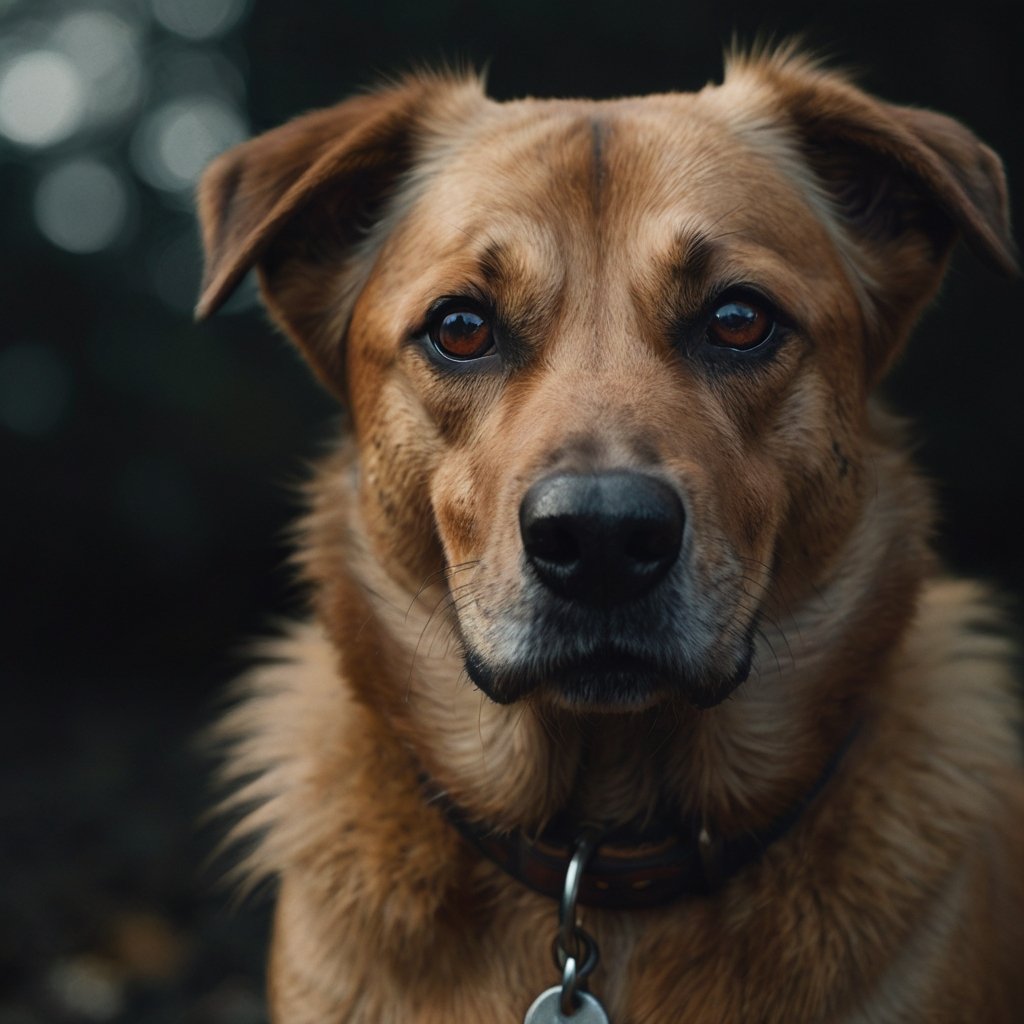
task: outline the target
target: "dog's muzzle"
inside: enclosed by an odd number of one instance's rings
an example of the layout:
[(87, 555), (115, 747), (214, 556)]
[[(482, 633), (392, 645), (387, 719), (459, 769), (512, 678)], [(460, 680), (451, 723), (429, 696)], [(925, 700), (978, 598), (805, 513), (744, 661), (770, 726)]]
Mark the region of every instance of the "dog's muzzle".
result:
[(667, 622), (679, 613), (671, 594), (662, 592), (683, 550), (686, 519), (682, 498), (670, 484), (652, 475), (634, 471), (616, 470), (596, 473), (556, 473), (536, 481), (523, 496), (518, 513), (525, 573), (532, 578), (535, 637), (527, 655), (515, 664), (491, 665), (467, 644), (466, 670), (475, 684), (497, 702), (511, 703), (540, 686), (562, 702), (581, 707), (640, 708), (680, 685), (688, 674), (666, 634)]

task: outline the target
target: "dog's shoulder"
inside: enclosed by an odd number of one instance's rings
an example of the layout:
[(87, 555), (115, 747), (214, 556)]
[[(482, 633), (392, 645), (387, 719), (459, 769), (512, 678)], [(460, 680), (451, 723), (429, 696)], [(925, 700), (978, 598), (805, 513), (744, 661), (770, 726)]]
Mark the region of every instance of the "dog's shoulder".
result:
[[(260, 661), (235, 684), (236, 702), (213, 731), (224, 757), (220, 780), (229, 792), (219, 810), (234, 821), (225, 845), (244, 852), (233, 872), (245, 889), (267, 879), (297, 874), (308, 878), (313, 892), (331, 891), (325, 936), (352, 934), (353, 915), (378, 924), (394, 905), (402, 907), (402, 920), (394, 923), (398, 931), (415, 930), (431, 919), (465, 865), (458, 838), (438, 814), (424, 815), (414, 761), (382, 720), (355, 697), (346, 681), (344, 664), (324, 631), (312, 623), (293, 623), (259, 649)], [(323, 915), (319, 905), (301, 916), (308, 926)], [(402, 863), (401, 877), (381, 866)]]
[[(1024, 947), (1024, 713), (1020, 653), (1012, 611), (1006, 600), (985, 586), (970, 581), (943, 579), (924, 588), (915, 625), (909, 634), (895, 692), (908, 721), (917, 716), (928, 739), (918, 749), (928, 760), (929, 785), (942, 797), (942, 829), (962, 828), (966, 843), (962, 863), (962, 894), (966, 910), (959, 927), (960, 941), (948, 962), (951, 991), (976, 989), (964, 1005), (988, 1005), (989, 1020), (1016, 1020), (1024, 1003), (1024, 984), (1018, 959)], [(982, 989), (984, 979), (999, 976), (1006, 980), (1005, 986)]]
[(1020, 764), (1020, 731), (1021, 718), (1020, 657), (1007, 604), (992, 589), (974, 581), (941, 577), (924, 584), (916, 615), (896, 663), (896, 686), (892, 687), (889, 699), (917, 709), (917, 718), (948, 742), (957, 740), (956, 750), (975, 750), (979, 756), (1004, 759), (1009, 764)]
[(300, 854), (300, 841), (293, 824), (303, 817), (312, 827), (322, 815), (315, 813), (315, 802), (326, 794), (315, 780), (326, 780), (333, 771), (348, 772), (348, 745), (343, 741), (359, 712), (339, 677), (337, 655), (322, 630), (310, 623), (290, 623), (275, 638), (264, 641), (255, 652), (258, 660), (233, 686), (234, 704), (221, 718), (211, 735), (223, 760), (219, 781), (229, 791), (219, 810), (236, 821), (227, 840), (251, 851), (236, 869), (240, 878), (250, 885), (274, 873)]

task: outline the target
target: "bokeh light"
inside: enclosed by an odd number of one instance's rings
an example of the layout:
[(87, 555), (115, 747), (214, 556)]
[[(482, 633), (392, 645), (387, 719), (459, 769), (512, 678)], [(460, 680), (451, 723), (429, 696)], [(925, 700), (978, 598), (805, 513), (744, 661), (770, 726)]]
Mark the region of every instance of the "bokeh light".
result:
[(247, 127), (244, 119), (230, 103), (217, 97), (203, 94), (183, 97), (166, 103), (144, 119), (132, 139), (132, 156), (137, 172), (149, 184), (168, 193), (190, 194), (201, 173), (212, 158), (247, 137)]
[(39, 229), (51, 242), (68, 251), (81, 254), (97, 252), (110, 246), (121, 236), (127, 220), (129, 205), (127, 186), (122, 177), (109, 166), (91, 157), (67, 161), (46, 174), (37, 187), (34, 203), (34, 212)]
[(249, 0), (152, 0), (151, 4), (154, 16), (166, 28), (186, 38), (194, 40), (205, 40), (220, 36), (236, 25), (247, 12)]
[(0, 351), (0, 423), (16, 433), (34, 437), (52, 433), (61, 423), (66, 413), (71, 393), (71, 375), (68, 366), (55, 349), (42, 343), (26, 341), (13, 344)]
[[(161, 285), (153, 290), (172, 308), (185, 312), (184, 290), (195, 285), (199, 253), (192, 250), (186, 272), (185, 244), (175, 246), (176, 255), (167, 253), (166, 240), (183, 226), (170, 223), (187, 215), (192, 225), (192, 193), (202, 170), (216, 155), (247, 137), (247, 81), (237, 53), (226, 51), (221, 40), (249, 15), (252, 0), (0, 0), (0, 162), (14, 152), (36, 179), (32, 210), (36, 227), (47, 240), (65, 251), (83, 254), (100, 252), (128, 239), (137, 228), (142, 264), (162, 264)], [(153, 217), (140, 182), (159, 193), (166, 212)]]
[(238, 65), (217, 49), (176, 43), (162, 44), (155, 50), (149, 63), (153, 94), (164, 101), (181, 96), (192, 96), (203, 93), (235, 102), (244, 101), (246, 94), (245, 79)]
[(84, 84), (76, 66), (67, 56), (54, 50), (35, 50), (20, 54), (11, 61), (0, 77), (0, 131), (15, 143), (32, 147), (50, 146), (69, 137), (79, 128), (85, 115)]
[(110, 11), (92, 10), (71, 14), (60, 20), (52, 36), (52, 43), (72, 62), (86, 87), (86, 102), (89, 118), (98, 122), (111, 120), (132, 109), (141, 98), (143, 79), (138, 28)]

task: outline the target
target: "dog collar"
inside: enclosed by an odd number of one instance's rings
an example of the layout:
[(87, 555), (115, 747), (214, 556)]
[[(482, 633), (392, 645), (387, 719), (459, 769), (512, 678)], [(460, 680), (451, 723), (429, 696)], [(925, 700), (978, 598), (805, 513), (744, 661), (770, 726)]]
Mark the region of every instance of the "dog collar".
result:
[[(855, 727), (837, 748), (810, 789), (764, 829), (727, 839), (714, 837), (700, 821), (662, 821), (645, 830), (604, 829), (580, 879), (578, 901), (584, 906), (607, 909), (642, 909), (664, 905), (682, 897), (709, 895), (749, 864), (759, 860), (769, 846), (787, 833), (829, 783), (860, 727)], [(479, 852), (528, 888), (556, 900), (561, 898), (565, 877), (581, 830), (591, 826), (560, 815), (537, 836), (520, 829), (505, 833), (472, 818), (426, 775), (419, 776), (426, 800), (439, 808), (452, 826)]]

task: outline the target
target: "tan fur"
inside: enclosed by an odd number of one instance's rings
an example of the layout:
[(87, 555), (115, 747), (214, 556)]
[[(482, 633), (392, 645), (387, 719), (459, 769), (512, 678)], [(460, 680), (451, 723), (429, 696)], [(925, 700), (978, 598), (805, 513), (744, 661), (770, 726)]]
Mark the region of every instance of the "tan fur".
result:
[[(648, 911), (586, 911), (603, 959), (591, 982), (617, 1024), (764, 1022), (1004, 1022), (1024, 1020), (1024, 789), (1009, 650), (988, 594), (975, 585), (946, 579), (929, 551), (930, 497), (906, 457), (899, 424), (870, 397), (938, 283), (957, 234), (1004, 270), (1014, 265), (1000, 162), (961, 125), (938, 114), (884, 104), (792, 52), (734, 58), (724, 84), (692, 93), (620, 100), (490, 102), (473, 79), (421, 76), (305, 117), (227, 153), (206, 173), (199, 200), (209, 264), (199, 314), (214, 312), (246, 269), (257, 265), (267, 306), (349, 410), (348, 436), (313, 481), (298, 561), (314, 595), (315, 622), (292, 628), (244, 683), (245, 697), (223, 722), (233, 806), (247, 809), (236, 837), (259, 840), (243, 870), (281, 880), (269, 979), (274, 1020), (288, 1024), (519, 1021), (534, 995), (555, 981), (549, 955), (556, 908), (475, 854), (421, 794), (416, 775), (424, 769), (470, 814), (498, 829), (540, 829), (559, 810), (618, 825), (669, 807), (727, 837), (764, 827), (808, 790), (855, 721), (862, 723), (834, 778), (789, 832), (715, 894)], [(684, 493), (692, 542), (678, 601), (687, 612), (661, 641), (686, 653), (693, 692), (669, 689), (628, 710), (569, 706), (549, 687), (508, 705), (489, 701), (465, 676), (464, 644), (500, 665), (559, 641), (532, 631), (533, 597), (524, 570), (516, 510), (530, 484), (547, 472), (640, 466)], [(763, 287), (794, 321), (786, 342), (754, 373), (713, 373), (675, 340), (673, 326), (736, 281)], [(526, 353), (489, 374), (438, 371), (416, 339), (432, 301), (463, 294), (487, 295)], [(690, 699), (733, 670), (753, 629), (752, 672), (728, 700), (699, 712)]]

